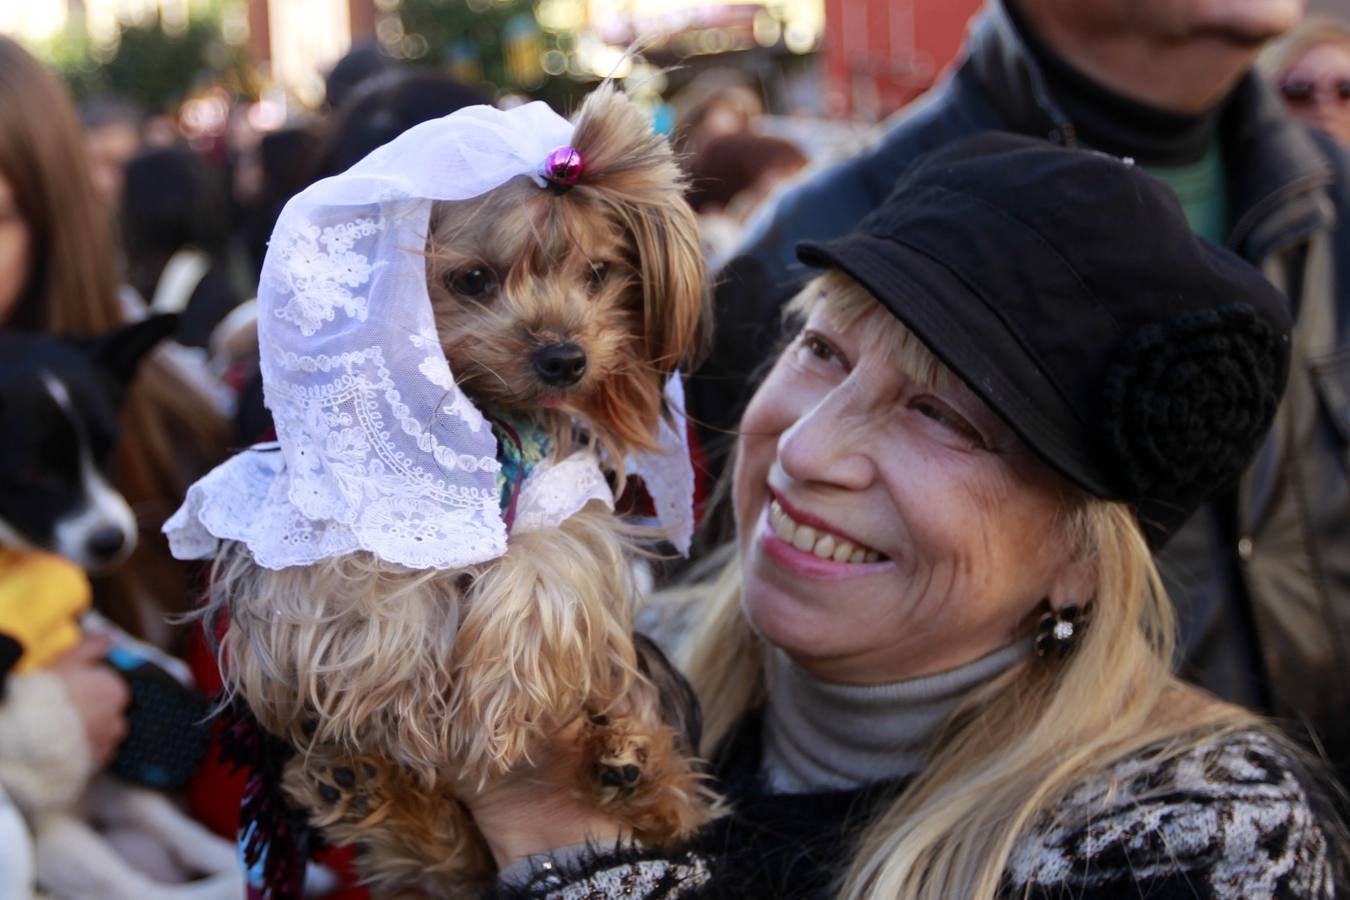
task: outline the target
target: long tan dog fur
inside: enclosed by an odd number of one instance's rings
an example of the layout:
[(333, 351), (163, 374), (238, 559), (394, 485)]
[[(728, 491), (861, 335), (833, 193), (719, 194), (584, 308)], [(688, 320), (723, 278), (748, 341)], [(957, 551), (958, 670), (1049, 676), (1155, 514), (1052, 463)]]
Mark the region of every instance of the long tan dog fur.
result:
[[(231, 621), (220, 648), (227, 689), (245, 699), (263, 728), (286, 738), (301, 751), (286, 776), (287, 792), (336, 843), (360, 842), (362, 870), (374, 888), (390, 896), (413, 886), (432, 896), (449, 896), (492, 872), (489, 858), (451, 786), (503, 773), (543, 751), (543, 737), (580, 714), (590, 716), (577, 773), (577, 792), (626, 820), (639, 839), (660, 843), (687, 837), (712, 814), (714, 805), (679, 734), (662, 721), (659, 693), (640, 667), (632, 637), (631, 529), (608, 509), (593, 503), (555, 529), (512, 536), (504, 557), (457, 571), (410, 571), (362, 553), (276, 572), (256, 566), (242, 545), (227, 546), (218, 560), (208, 615), (227, 609)], [(586, 161), (581, 183), (562, 193), (540, 188), (523, 176), (473, 200), (436, 204), (426, 246), (428, 287), (442, 344), (458, 382), (480, 407), (532, 418), (548, 430), (558, 457), (591, 443), (613, 464), (616, 485), (623, 484), (622, 460), (632, 451), (652, 448), (665, 410), (662, 391), (668, 375), (699, 352), (707, 292), (696, 224), (669, 148), (627, 98), (606, 84), (589, 96), (577, 116), (573, 145)], [(585, 373), (564, 391), (541, 381), (530, 362), (538, 347), (566, 341), (585, 349)]]

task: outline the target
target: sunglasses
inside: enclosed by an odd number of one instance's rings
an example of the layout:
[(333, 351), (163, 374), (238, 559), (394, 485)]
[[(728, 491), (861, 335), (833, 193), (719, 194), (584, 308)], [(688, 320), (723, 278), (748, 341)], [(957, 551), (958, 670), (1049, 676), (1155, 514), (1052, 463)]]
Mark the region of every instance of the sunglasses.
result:
[(1291, 105), (1297, 106), (1310, 104), (1320, 95), (1330, 98), (1342, 103), (1350, 101), (1350, 77), (1328, 82), (1320, 83), (1305, 79), (1288, 79), (1281, 83), (1280, 90), (1285, 100)]

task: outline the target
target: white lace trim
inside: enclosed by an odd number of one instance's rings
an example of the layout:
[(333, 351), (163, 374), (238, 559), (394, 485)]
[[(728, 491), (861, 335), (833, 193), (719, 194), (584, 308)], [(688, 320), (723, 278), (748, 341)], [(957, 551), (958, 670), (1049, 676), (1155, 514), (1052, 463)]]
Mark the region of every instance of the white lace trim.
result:
[(641, 477), (653, 501), (656, 515), (670, 542), (681, 554), (688, 555), (695, 522), (694, 507), (695, 478), (690, 453), (686, 423), (683, 383), (676, 373), (669, 378), (665, 387), (666, 404), (674, 412), (674, 424), (662, 420), (658, 440), (663, 452), (650, 452), (637, 455), (629, 461), (629, 468)]
[[(550, 152), (571, 139), (572, 125), (538, 102), (507, 111), (477, 106), (414, 127), (340, 175), (316, 183), (292, 199), (280, 216), (265, 260), (258, 295), (259, 344), (266, 399), (275, 423), (280, 452), (251, 451), (226, 462), (191, 488), (183, 506), (164, 526), (172, 548), (179, 557), (209, 557), (220, 539), (244, 542), (260, 565), (272, 568), (306, 564), (362, 549), (387, 561), (415, 568), (456, 568), (493, 559), (505, 551), (507, 535), (498, 504), (496, 440), (478, 408), (458, 388), (436, 337), (422, 254), (433, 202), (475, 197), (517, 176), (533, 175)], [(528, 503), (517, 502), (521, 528), (554, 526), (594, 498), (612, 502), (596, 461), (567, 460), (534, 475)], [(678, 546), (685, 549), (692, 526), (692, 473), (681, 419), (678, 427), (662, 426), (663, 453), (634, 460)], [(678, 376), (666, 388), (673, 409), (683, 408)]]
[(290, 299), (276, 308), (273, 315), (297, 325), (304, 336), (313, 336), (324, 323), (333, 321), (339, 308), (349, 316), (364, 321), (368, 313), (368, 303), (364, 296), (352, 293), (350, 289), (366, 285), (374, 268), (368, 257), (351, 249), (358, 239), (370, 236), (384, 227), (383, 220), (363, 217), (328, 227), (308, 225), (293, 230), (284, 237), (285, 242), (280, 251)]
[(517, 499), (516, 517), (512, 527), (512, 534), (543, 530), (556, 527), (591, 501), (596, 500), (613, 509), (612, 492), (595, 455), (590, 451), (579, 451), (556, 463), (543, 462), (535, 466), (521, 486)]
[[(191, 487), (184, 504), (164, 526), (174, 556), (188, 560), (214, 557), (222, 539), (247, 543), (259, 565), (273, 569), (314, 563), (325, 558), (366, 549), (383, 535), (407, 551), (402, 558), (389, 560), (414, 568), (435, 568), (430, 561), (472, 533), (479, 542), (495, 541), (495, 535), (482, 533), (470, 509), (448, 517), (439, 505), (416, 497), (365, 505), (361, 519), (349, 527), (322, 517), (310, 518), (289, 500), (294, 487), (277, 444), (261, 444), (234, 456)], [(613, 496), (596, 457), (590, 451), (580, 451), (559, 462), (538, 464), (522, 485), (517, 501), (517, 514), (512, 534), (555, 528), (594, 499), (612, 508)], [(489, 501), (495, 513), (497, 501), (495, 495)], [(494, 555), (505, 551), (505, 539)]]

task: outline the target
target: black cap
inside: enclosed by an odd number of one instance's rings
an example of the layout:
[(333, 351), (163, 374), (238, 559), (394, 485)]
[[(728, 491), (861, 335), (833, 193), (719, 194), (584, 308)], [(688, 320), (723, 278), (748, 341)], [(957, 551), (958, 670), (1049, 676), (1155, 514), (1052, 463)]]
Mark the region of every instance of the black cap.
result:
[(1290, 322), (1286, 300), (1259, 271), (1233, 254), (1193, 235), (1177, 200), (1168, 187), (1127, 162), (1097, 152), (1065, 150), (1031, 138), (992, 132), (961, 140), (923, 158), (904, 175), (888, 199), (841, 239), (799, 244), (797, 254), (807, 265), (840, 268), (874, 295), (995, 411), (1051, 466), (1092, 495), (1132, 503), (1151, 545), (1160, 546), (1200, 503), (1239, 475), (1269, 427), (1287, 376)]

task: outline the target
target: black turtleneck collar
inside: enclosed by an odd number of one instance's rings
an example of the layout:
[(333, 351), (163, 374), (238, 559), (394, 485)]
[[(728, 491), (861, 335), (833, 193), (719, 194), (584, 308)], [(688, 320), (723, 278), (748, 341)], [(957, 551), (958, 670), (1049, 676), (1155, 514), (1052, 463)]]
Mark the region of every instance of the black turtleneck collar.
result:
[(1202, 159), (1217, 135), (1223, 104), (1201, 115), (1184, 115), (1161, 110), (1122, 96), (1078, 71), (1035, 32), (1017, 8), (1016, 0), (1004, 0), (1007, 13), (1030, 55), (1040, 70), (1049, 93), (1074, 125), (1079, 139), (1085, 145), (1115, 155), (1133, 157), (1141, 166), (1166, 167), (1189, 165)]

